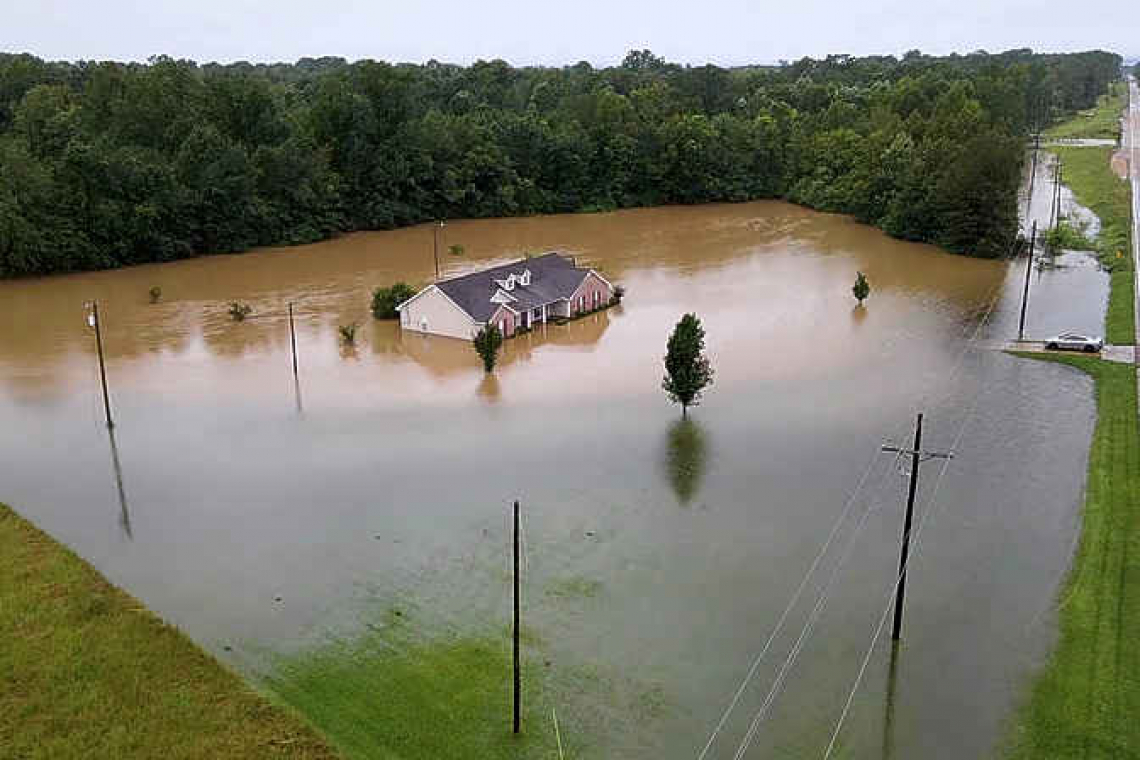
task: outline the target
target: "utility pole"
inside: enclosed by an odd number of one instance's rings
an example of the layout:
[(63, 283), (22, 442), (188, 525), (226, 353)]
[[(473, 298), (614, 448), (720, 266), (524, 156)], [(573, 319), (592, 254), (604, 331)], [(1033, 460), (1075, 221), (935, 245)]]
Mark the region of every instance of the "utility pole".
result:
[(439, 220), (434, 230), (434, 252), (435, 274), (437, 281), (440, 277), (439, 252), (440, 234), (444, 227), (444, 220)]
[(1040, 140), (1040, 133), (1034, 133), (1034, 147), (1032, 159), (1032, 165), (1028, 193), (1026, 209), (1027, 209), (1027, 216), (1031, 215), (1033, 191), (1035, 182), (1036, 170)]
[(88, 317), (88, 324), (95, 330), (100, 376), (107, 428), (112, 429), (114, 425), (111, 413), (105, 367), (105, 363), (101, 333), (101, 324), (97, 301), (92, 300), (90, 304), (92, 310)]
[(935, 458), (949, 459), (953, 457), (953, 452), (926, 452), (921, 449), (923, 414), (918, 412), (913, 449), (908, 449), (886, 445), (882, 446), (883, 451), (911, 455), (911, 467), (908, 496), (903, 531), (892, 631), (892, 641), (898, 641), (900, 636), (907, 567), (909, 556), (909, 549), (914, 503), (917, 490), (919, 468), (922, 462)]
[(1054, 170), (1054, 182), (1049, 224), (1049, 229), (1055, 229), (1059, 223), (1061, 194), (1060, 189), (1062, 177), (1063, 166), (1059, 159)]
[(291, 301), (288, 305), (289, 321), (291, 345), (292, 357), (292, 367), (294, 376), (296, 381), (298, 374), (298, 367), (296, 341), (293, 310), (293, 305)]
[(513, 510), (513, 596), (514, 600), (513, 649), (513, 734), (519, 735), (521, 727), (521, 683), (520, 660), (520, 610), (519, 587), (519, 571), (520, 523), (519, 519), (520, 509), (519, 501), (515, 499)]
[(1032, 225), (1028, 258), (1021, 305), (1018, 336), (1018, 341), (1024, 340), (1024, 330), (1031, 272), (1032, 270), (1037, 226), (1035, 220)]

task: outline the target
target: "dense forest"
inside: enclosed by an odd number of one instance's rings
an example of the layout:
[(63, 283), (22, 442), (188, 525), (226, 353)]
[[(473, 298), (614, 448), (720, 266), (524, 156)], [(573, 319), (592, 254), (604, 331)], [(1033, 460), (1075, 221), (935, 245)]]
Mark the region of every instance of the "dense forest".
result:
[(325, 58), (273, 65), (202, 65), (158, 56), (145, 64), (46, 62), (28, 55), (0, 55), (0, 277), (101, 268), (246, 249), (258, 245), (315, 241), (347, 230), (388, 228), (433, 219), (583, 211), (660, 204), (783, 198), (815, 208), (847, 213), (896, 235), (977, 256), (997, 256), (1015, 235), (1016, 197), (1024, 137), (1030, 130), (1078, 109), (1089, 108), (1121, 70), (1121, 57), (1101, 51), (1053, 56), (1018, 50), (999, 54), (851, 58), (847, 56), (732, 69), (673, 65), (644, 50), (630, 53), (617, 67), (514, 68), (501, 61), (413, 65)]

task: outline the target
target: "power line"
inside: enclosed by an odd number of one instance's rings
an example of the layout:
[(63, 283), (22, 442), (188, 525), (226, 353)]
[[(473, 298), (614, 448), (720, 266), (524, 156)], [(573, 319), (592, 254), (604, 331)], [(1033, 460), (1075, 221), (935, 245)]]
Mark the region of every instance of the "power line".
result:
[[(753, 660), (748, 671), (699, 754), (697, 760), (704, 760), (757, 670), (759, 665), (779, 633), (792, 609), (796, 606), (803, 591), (849, 514), (855, 499), (873, 468), (877, 458), (877, 453), (871, 459), (854, 489), (850, 492), (844, 509), (833, 526), (829, 535), (804, 576), (760, 652)], [(951, 384), (961, 369), (966, 354), (977, 339), (1000, 299), (1005, 280), (995, 286), (984, 315), (961, 350), (949, 375)], [(1015, 240), (1004, 259), (1009, 260), (1017, 250), (1017, 244)], [(929, 394), (923, 394), (921, 405), (929, 398)], [(968, 325), (964, 333), (970, 331)]]
[[(834, 750), (837, 739), (863, 677), (878, 638), (881, 633), (892, 605), (894, 596), (910, 561), (910, 556), (904, 561), (888, 595), (888, 601), (874, 633), (842, 712), (833, 732), (823, 759), (828, 760)], [(932, 516), (937, 505), (936, 499), (949, 464), (949, 459), (945, 459), (937, 477), (931, 496), (927, 501), (927, 507), (914, 536), (916, 549), (922, 532)], [(979, 382), (979, 388), (951, 446), (951, 450), (957, 449), (964, 435), (966, 429), (980, 401), (984, 384)], [(996, 295), (989, 308), (975, 331), (974, 340), (992, 315), (998, 300)]]
[(838, 533), (840, 528), (847, 518), (859, 492), (876, 464), (880, 452), (876, 451), (867, 465), (854, 489), (850, 492), (841, 515), (834, 524), (830, 533), (782, 613), (761, 650), (754, 659), (748, 671), (698, 756), (698, 760), (704, 759), (730, 716), (774, 641), (779, 634), (791, 611), (798, 603), (800, 597)]
[[(765, 714), (775, 700), (784, 681), (794, 665), (803, 646), (812, 631), (830, 597), (830, 593), (843, 568), (849, 559), (855, 545), (855, 541), (875, 507), (873, 499), (862, 515), (858, 524), (848, 539), (843, 555), (835, 567), (809, 616), (808, 620), (781, 667), (764, 701), (754, 717), (734, 756), (734, 760), (741, 760), (752, 742)], [(896, 455), (896, 461), (903, 455), (900, 453)], [(888, 467), (887, 472), (892, 468)]]
[[(823, 759), (828, 760), (833, 752), (838, 736), (849, 712), (855, 695), (861, 683), (878, 638), (881, 633), (894, 602), (894, 597), (913, 555), (910, 555), (903, 564), (887, 595), (887, 602), (863, 659), (855, 681), (850, 691), (843, 710), (833, 732)], [(932, 518), (938, 505), (936, 500), (945, 474), (949, 467), (949, 459), (944, 459), (932, 492), (914, 537), (916, 552), (921, 535), (925, 527)], [(958, 431), (951, 448), (956, 449), (960, 443), (982, 395), (980, 387), (972, 404)]]

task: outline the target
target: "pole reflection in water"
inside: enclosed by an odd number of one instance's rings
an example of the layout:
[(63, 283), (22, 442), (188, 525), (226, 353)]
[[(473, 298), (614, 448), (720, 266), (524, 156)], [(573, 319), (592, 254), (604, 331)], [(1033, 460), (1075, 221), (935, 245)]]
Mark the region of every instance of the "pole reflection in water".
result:
[(294, 379), (294, 384), (296, 408), (298, 416), (303, 416), (303, 407), (301, 391), (299, 381), (299, 379), (295, 374)]
[(108, 428), (113, 470), (120, 506), (119, 522), (124, 534), (129, 540), (133, 540), (133, 535), (128, 505), (123, 482), (122, 470), (114, 428)]
[(893, 730), (895, 697), (897, 674), (897, 661), (900, 644), (896, 641), (891, 643), (891, 649), (885, 705), (885, 712), (883, 726), (883, 760), (891, 760), (894, 756), (894, 734)]

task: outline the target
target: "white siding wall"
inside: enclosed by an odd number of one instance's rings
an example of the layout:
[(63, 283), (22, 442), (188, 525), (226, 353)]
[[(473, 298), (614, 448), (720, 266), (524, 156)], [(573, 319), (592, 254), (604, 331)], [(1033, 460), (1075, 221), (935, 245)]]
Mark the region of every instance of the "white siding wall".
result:
[(402, 329), (418, 332), (424, 332), (469, 340), (477, 329), (475, 324), (464, 311), (460, 309), (438, 289), (434, 287), (405, 305), (401, 313), (400, 321)]

